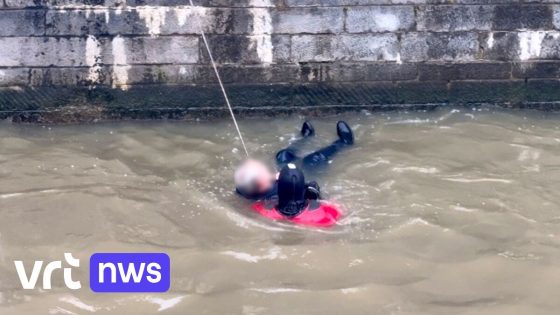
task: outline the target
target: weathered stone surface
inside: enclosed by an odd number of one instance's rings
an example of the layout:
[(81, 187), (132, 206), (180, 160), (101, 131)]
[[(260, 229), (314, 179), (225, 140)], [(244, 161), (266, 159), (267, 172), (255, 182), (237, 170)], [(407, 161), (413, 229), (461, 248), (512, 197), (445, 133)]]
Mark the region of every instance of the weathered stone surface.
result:
[(429, 5), (438, 4), (450, 5), (453, 4), (465, 4), (469, 5), (478, 4), (500, 4), (525, 3), (559, 3), (559, 0), (525, 0), (521, 1), (515, 0), (515, 2), (511, 0), (282, 0), (285, 5), (292, 7), (324, 6), (357, 6), (380, 5), (389, 5), (412, 4), (418, 5), (429, 4)]
[(407, 4), (415, 4), (438, 3), (444, 3), (449, 2), (446, 0), (284, 0), (284, 2), (287, 6), (294, 7), (321, 6), (366, 6), (370, 5)]
[(45, 23), (45, 10), (0, 10), (0, 36), (34, 36), (43, 35), (45, 32), (44, 22)]
[(120, 0), (5, 0), (6, 7), (13, 8), (22, 8), (45, 7), (65, 6), (98, 7), (107, 6), (107, 7), (120, 5), (123, 2)]
[(377, 35), (371, 34), (366, 35), (344, 35), (336, 36), (324, 35), (320, 36), (302, 35), (292, 37), (292, 59), (303, 62), (316, 61), (333, 61), (337, 60), (360, 61), (396, 61), (399, 57), (397, 36), (393, 34), (381, 34)]
[[(263, 62), (263, 55), (267, 55), (272, 60), (273, 50), (272, 46), (267, 44), (266, 40), (272, 41), (271, 36), (265, 37), (256, 37), (236, 35), (215, 35), (207, 37), (212, 51), (213, 56), (218, 63), (227, 64), (235, 63), (246, 64), (257, 64)], [(204, 43), (201, 40), (199, 49), (202, 62), (206, 63), (210, 62)]]
[(398, 46), (398, 37), (394, 34), (373, 35), (370, 34), (366, 35), (346, 35), (337, 37), (334, 53), (335, 60), (350, 60), (373, 61), (397, 61), (399, 57)]
[(397, 93), (397, 103), (402, 104), (416, 104), (445, 103), (449, 102), (449, 94), (447, 85), (443, 82), (408, 82), (398, 82), (396, 91)]
[(334, 51), (336, 43), (336, 37), (323, 35), (319, 36), (305, 35), (292, 36), (291, 51), (291, 58), (300, 62), (319, 61), (334, 61)]
[[(194, 2), (195, 6), (212, 7), (235, 7), (244, 8), (248, 7), (255, 8), (255, 7), (262, 8), (267, 8), (274, 7), (277, 0), (234, 0), (236, 1), (228, 0), (196, 0), (192, 2)], [(147, 5), (158, 6), (174, 6), (187, 5), (190, 3), (184, 0), (125, 0), (128, 6), (143, 6)]]
[(129, 7), (122, 9), (109, 8), (65, 9), (56, 9), (47, 11), (47, 35), (148, 35), (199, 34), (201, 27), (205, 32), (213, 34), (253, 34), (255, 25), (254, 16), (248, 11), (243, 9), (215, 8), (201, 8), (193, 9), (187, 6), (179, 7)]
[(148, 34), (148, 29), (138, 16), (130, 11), (126, 11), (116, 14), (116, 10), (102, 9), (89, 9), (85, 10), (81, 9), (75, 10), (57, 9), (48, 11), (46, 17), (46, 31), (47, 35), (92, 35), (96, 36), (114, 34)]
[(546, 32), (543, 37), (540, 46), (540, 51), (538, 52), (538, 56), (530, 59), (552, 59), (556, 60), (560, 59), (560, 32)]
[(164, 84), (168, 82), (174, 82), (178, 84), (191, 84), (195, 82), (196, 69), (196, 65), (153, 65), (149, 66), (143, 65), (134, 65), (127, 69), (127, 85), (148, 84)]
[[(197, 8), (191, 8), (186, 0), (2, 0), (0, 7), (0, 108), (17, 109), (44, 109), (47, 99), (57, 106), (99, 107), (87, 114), (119, 118), (123, 107), (145, 110), (149, 117), (183, 117), (191, 115), (184, 108), (195, 106), (212, 107), (223, 103), (200, 33), (200, 26), (204, 29), (223, 78), (234, 102), (248, 107), (277, 106), (295, 107), (304, 106), (340, 105), (344, 107), (363, 106), (442, 104), (453, 102), (468, 104), (495, 102), (508, 105), (560, 101), (559, 83), (560, 71), (560, 0), (238, 0), (196, 0)], [(38, 93), (41, 87), (51, 87), (56, 96)], [(24, 90), (30, 94), (23, 96), (13, 93)], [(34, 118), (18, 115), (20, 121)]]
[(415, 26), (414, 6), (372, 6), (370, 7), (364, 6), (358, 7), (351, 7), (347, 9), (346, 30), (350, 33), (400, 31), (405, 31), (410, 30)]
[(489, 33), (485, 33), (480, 36), (481, 57), (485, 60), (496, 60), (501, 61), (518, 60), (520, 54), (518, 34), (509, 32), (491, 32)]
[(554, 31), (523, 31), (521, 32), (502, 32), (483, 34), (480, 39), (482, 51), (482, 58), (489, 60), (500, 60), (504, 61), (513, 60), (515, 61), (556, 59), (560, 59), (560, 32)]
[(25, 86), (29, 84), (29, 74), (30, 70), (26, 68), (18, 68), (14, 69), (0, 69), (0, 86)]
[(478, 51), (478, 38), (477, 33), (465, 32), (459, 33), (409, 33), (402, 36), (401, 43), (401, 57), (403, 61), (426, 61), (430, 60), (453, 61), (470, 61), (476, 58)]
[(288, 63), (292, 60), (290, 55), (291, 51), (291, 36), (287, 35), (271, 35), (271, 41), (273, 48), (273, 61), (276, 63)]
[(457, 104), (462, 104), (485, 103), (489, 104), (496, 103), (520, 104), (526, 100), (526, 87), (524, 81), (521, 80), (517, 81), (510, 80), (506, 81), (493, 81), (490, 85), (488, 82), (474, 81), (457, 81), (451, 83), (450, 94), (450, 101)]
[(560, 30), (560, 5), (554, 5), (553, 7), (552, 5), (553, 15), (553, 25), (556, 30)]
[(272, 13), (273, 29), (274, 33), (285, 34), (316, 33), (338, 33), (342, 32), (344, 21), (344, 14), (342, 8), (298, 8), (300, 9), (274, 10)]
[[(85, 67), (79, 68), (43, 68), (33, 69), (31, 76), (32, 86), (110, 86), (114, 83), (113, 78), (115, 71), (112, 66), (102, 66), (104, 67), (94, 68)], [(158, 65), (151, 66), (139, 65), (126, 67), (126, 82), (119, 82), (119, 84), (133, 85), (140, 84), (157, 84), (166, 83), (171, 81), (184, 84), (193, 83), (195, 74), (194, 65), (178, 65), (174, 66)], [(96, 73), (93, 80), (92, 72)]]
[(9, 67), (24, 66), (81, 66), (85, 65), (85, 50), (86, 38), (52, 38), (46, 37), (42, 38), (38, 37), (0, 37), (0, 65)]
[(524, 79), (525, 78), (556, 78), (560, 77), (560, 62), (522, 62), (518, 63), (513, 63), (513, 69), (512, 74), (514, 78)]
[(397, 81), (414, 80), (417, 76), (417, 66), (414, 64), (379, 63), (357, 64), (353, 63), (349, 64), (345, 63), (334, 66), (330, 66), (326, 75), (327, 81), (344, 82), (375, 81)]
[(496, 6), (494, 10), (493, 24), (492, 29), (498, 31), (502, 30), (504, 31), (524, 29), (536, 30), (537, 29), (551, 29), (553, 22), (553, 16), (551, 6), (543, 5), (533, 5), (511, 4), (509, 5)]
[(529, 80), (527, 84), (527, 94), (526, 92), (527, 101), (538, 102), (557, 102), (560, 98), (560, 81), (557, 79), (542, 79), (540, 80)]
[[(278, 65), (262, 66), (246, 66), (242, 67), (236, 66), (220, 66), (219, 69), (222, 80), (225, 83), (237, 83), (246, 84), (258, 82), (265, 83), (289, 82), (297, 79), (299, 74), (299, 67), (296, 65)], [(196, 73), (195, 83), (208, 84), (215, 84), (217, 81), (213, 68), (210, 66), (197, 66)]]
[[(328, 63), (302, 63), (300, 66), (300, 81), (313, 83), (324, 82), (333, 84), (337, 82), (352, 82), (355, 84), (360, 84), (378, 81), (385, 81), (383, 88), (383, 93), (386, 97), (390, 94), (393, 102), (396, 102), (395, 86), (388, 82), (392, 81), (396, 82), (398, 81), (402, 82), (416, 79), (417, 73), (416, 65), (412, 64), (380, 63), (368, 63), (367, 65), (352, 63), (346, 63), (333, 65)], [(348, 96), (350, 91), (345, 91), (343, 98), (345, 102), (351, 102), (353, 97)]]
[(393, 63), (389, 64), (369, 64), (365, 67), (366, 69), (366, 81), (403, 81), (416, 79), (417, 75), (417, 66), (414, 64), (396, 64)]
[(430, 31), (443, 32), (477, 30), (490, 30), (492, 26), (492, 20), (494, 13), (494, 6), (483, 6), (447, 5), (443, 6), (431, 6), (419, 7), (417, 15), (418, 15), (417, 29), (423, 31)]
[[(110, 70), (106, 67), (101, 67), (93, 69), (88, 67), (70, 68), (51, 67), (49, 68), (42, 68), (32, 69), (30, 79), (30, 84), (33, 86), (78, 86), (111, 85), (111, 75)], [(93, 73), (95, 73), (95, 80), (93, 80)]]
[[(184, 64), (197, 63), (199, 60), (199, 41), (197, 37), (184, 37), (175, 36), (171, 37), (142, 37), (122, 38), (124, 49), (126, 55), (125, 64)], [(111, 58), (107, 58), (111, 64), (125, 58), (121, 54), (120, 44), (116, 44), (114, 38), (109, 49), (111, 53)]]
[(511, 64), (507, 63), (467, 63), (465, 64), (459, 63), (435, 64), (423, 63), (425, 64), (418, 64), (419, 80), (424, 81), (445, 81), (458, 80), (489, 79), (508, 79), (511, 75)]

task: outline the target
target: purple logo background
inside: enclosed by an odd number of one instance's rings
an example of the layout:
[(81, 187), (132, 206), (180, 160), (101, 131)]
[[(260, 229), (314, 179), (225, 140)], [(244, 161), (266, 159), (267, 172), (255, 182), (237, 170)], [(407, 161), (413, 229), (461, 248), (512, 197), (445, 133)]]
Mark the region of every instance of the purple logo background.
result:
[[(165, 292), (169, 290), (170, 286), (170, 259), (168, 255), (164, 253), (95, 253), (90, 258), (90, 287), (92, 291), (97, 292)], [(142, 263), (144, 263), (143, 273), (139, 282), (135, 282), (132, 276), (129, 281), (125, 283), (121, 277), (121, 271), (118, 264), (121, 264), (122, 271), (126, 274), (129, 268), (131, 262), (138, 274)], [(113, 264), (116, 270), (116, 281), (111, 283), (111, 272), (110, 268), (104, 268), (104, 282), (100, 284), (99, 264)], [(155, 283), (150, 282), (147, 277), (154, 278), (154, 274), (148, 273), (148, 265), (151, 263), (158, 263), (161, 269), (153, 269), (161, 274), (161, 279)]]

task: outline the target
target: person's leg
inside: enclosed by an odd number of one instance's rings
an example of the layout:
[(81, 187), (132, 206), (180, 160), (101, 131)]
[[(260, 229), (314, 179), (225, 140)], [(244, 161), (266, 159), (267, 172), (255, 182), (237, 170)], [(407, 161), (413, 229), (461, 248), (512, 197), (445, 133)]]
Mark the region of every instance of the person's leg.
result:
[(303, 141), (309, 137), (313, 136), (315, 133), (314, 129), (310, 122), (305, 121), (302, 126), (300, 133), (301, 134), (301, 138), (297, 140), (292, 143), (286, 148), (279, 151), (276, 155), (276, 161), (279, 166), (282, 167), (287, 164), (296, 161), (298, 158), (299, 148)]
[(308, 155), (303, 158), (303, 165), (309, 167), (314, 167), (326, 164), (334, 157), (334, 155), (342, 149), (347, 147), (353, 144), (354, 142), (353, 132), (347, 123), (343, 121), (339, 121), (337, 124), (337, 133), (339, 138), (330, 145), (314, 152)]

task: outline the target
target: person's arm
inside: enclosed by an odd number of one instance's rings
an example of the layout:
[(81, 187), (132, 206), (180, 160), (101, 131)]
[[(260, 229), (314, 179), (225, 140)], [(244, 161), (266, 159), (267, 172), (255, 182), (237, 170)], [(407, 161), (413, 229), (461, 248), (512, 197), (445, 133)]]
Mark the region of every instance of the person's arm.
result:
[(313, 181), (307, 183), (306, 186), (305, 198), (308, 200), (316, 200), (321, 199), (320, 187), (317, 182)]

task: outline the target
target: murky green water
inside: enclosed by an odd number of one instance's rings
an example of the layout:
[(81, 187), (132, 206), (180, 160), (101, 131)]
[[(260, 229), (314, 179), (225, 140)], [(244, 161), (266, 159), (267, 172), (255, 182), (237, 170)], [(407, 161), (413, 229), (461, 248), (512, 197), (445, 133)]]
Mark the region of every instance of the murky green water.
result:
[[(269, 222), (249, 212), (249, 203), (232, 193), (232, 171), (243, 155), (230, 121), (199, 123), (173, 122), (151, 122), (49, 127), (0, 124), (0, 314), (155, 314), (277, 314), (557, 314), (560, 288), (560, 115), (538, 112), (459, 109), (420, 113), (363, 113), (344, 116), (355, 129), (357, 144), (334, 160), (327, 171), (316, 176), (327, 196), (345, 207), (345, 218), (332, 230), (313, 230)], [(95, 252), (167, 252), (172, 260), (172, 286), (167, 294), (92, 294), (87, 281), (89, 256)], [(74, 278), (81, 280), (83, 288), (75, 292), (65, 288), (60, 274), (54, 277), (54, 290), (22, 290), (12, 261), (19, 258), (30, 264), (35, 260), (61, 260), (65, 251), (81, 259), (83, 268), (74, 271)], [(239, 121), (251, 152), (272, 162), (272, 155), (296, 136), (303, 117)], [(335, 138), (334, 117), (313, 120), (318, 134), (312, 145), (323, 145)]]

